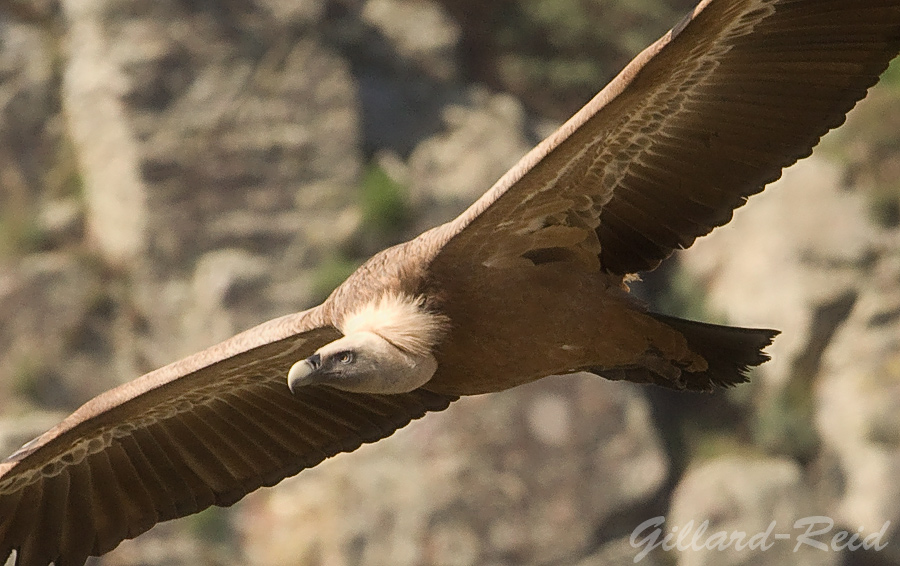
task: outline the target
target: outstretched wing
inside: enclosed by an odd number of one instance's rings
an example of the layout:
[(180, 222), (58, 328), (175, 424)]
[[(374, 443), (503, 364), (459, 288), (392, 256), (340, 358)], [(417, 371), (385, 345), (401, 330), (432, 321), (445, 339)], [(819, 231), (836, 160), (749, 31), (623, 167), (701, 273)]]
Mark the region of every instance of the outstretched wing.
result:
[(403, 395), (371, 395), (346, 393), (323, 387), (307, 387), (296, 397), (289, 392), (285, 379), (291, 364), (341, 335), (322, 321), (321, 308), (272, 320), (209, 349), (148, 374), (93, 399), (52, 430), (31, 442), (0, 465), (0, 564), (17, 549), (17, 565), (82, 565), (89, 555), (100, 555), (162, 521), (192, 514), (213, 505), (228, 506), (260, 486), (270, 486), (337, 453), (355, 450), (362, 444), (384, 438), (427, 412), (445, 409), (454, 398), (419, 390)]
[(900, 48), (900, 0), (705, 0), (677, 27), (639, 55), (602, 91), (562, 127), (523, 158), (459, 218), (440, 229), (445, 242), (432, 267), (437, 269), (473, 263), (499, 267), (530, 262), (565, 260), (586, 262), (621, 275), (655, 268), (667, 256), (730, 220), (733, 210), (780, 176), (783, 168), (808, 155), (823, 134), (842, 123), (847, 112), (862, 98)]

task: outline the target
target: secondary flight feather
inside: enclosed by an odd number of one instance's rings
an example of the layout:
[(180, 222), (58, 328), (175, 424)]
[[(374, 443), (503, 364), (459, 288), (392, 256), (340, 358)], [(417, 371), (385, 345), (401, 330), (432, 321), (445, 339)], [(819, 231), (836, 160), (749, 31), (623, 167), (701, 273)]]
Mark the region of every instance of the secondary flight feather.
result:
[(748, 368), (763, 363), (775, 331), (717, 326), (650, 313), (627, 293), (629, 275), (654, 268), (669, 255), (731, 219), (732, 211), (781, 175), (781, 170), (809, 154), (822, 135), (839, 124), (900, 50), (900, 0), (706, 0), (669, 33), (641, 53), (585, 107), (527, 155), (457, 219), (378, 254), (358, 269), (321, 306), (262, 324), (231, 339), (102, 394), (0, 464), (0, 561), (16, 551), (16, 565), (79, 565), (164, 521), (194, 513), (212, 505), (229, 505), (260, 486), (270, 486), (333, 455), (385, 437), (429, 411), (443, 410), (459, 396), (499, 391), (549, 375), (588, 371), (604, 377), (702, 391), (743, 382)]

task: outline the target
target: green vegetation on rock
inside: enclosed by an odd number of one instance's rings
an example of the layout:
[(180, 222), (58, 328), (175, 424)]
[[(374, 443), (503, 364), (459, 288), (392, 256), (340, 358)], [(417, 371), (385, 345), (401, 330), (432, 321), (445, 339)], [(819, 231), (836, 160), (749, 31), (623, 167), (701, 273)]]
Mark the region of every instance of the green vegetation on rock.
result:
[(412, 214), (408, 202), (406, 188), (395, 181), (380, 167), (373, 164), (368, 167), (363, 176), (360, 193), (360, 204), (362, 215), (362, 226), (363, 230), (374, 232), (378, 236), (390, 237), (403, 231), (410, 225)]

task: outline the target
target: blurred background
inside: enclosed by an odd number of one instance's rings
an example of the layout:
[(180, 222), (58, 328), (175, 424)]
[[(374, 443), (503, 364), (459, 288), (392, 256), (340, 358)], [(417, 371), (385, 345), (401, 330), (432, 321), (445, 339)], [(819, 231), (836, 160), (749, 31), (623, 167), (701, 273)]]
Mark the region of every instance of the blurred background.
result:
[[(633, 55), (677, 22), (694, 5), (692, 0), (3, 0), (0, 4), (0, 452), (7, 454), (98, 393), (271, 318), (315, 305), (368, 255), (457, 215), (530, 148), (597, 92)], [(708, 531), (782, 532), (800, 535), (793, 522), (808, 516), (827, 515), (836, 526), (819, 539), (827, 543), (838, 530), (884, 532), (880, 552), (835, 552), (779, 541), (766, 551), (649, 552), (643, 565), (758, 564), (900, 565), (900, 219), (900, 66), (895, 65), (841, 128), (724, 227), (645, 277), (635, 290), (658, 310), (687, 317), (784, 331), (770, 350), (774, 357), (744, 386), (710, 395), (687, 394), (582, 376), (547, 379), (506, 393), (465, 399), (353, 454), (342, 455), (234, 505), (163, 524), (93, 563), (105, 566), (168, 565), (334, 566), (369, 565), (631, 565), (639, 551), (628, 539), (642, 521), (665, 516), (664, 532), (709, 520)]]

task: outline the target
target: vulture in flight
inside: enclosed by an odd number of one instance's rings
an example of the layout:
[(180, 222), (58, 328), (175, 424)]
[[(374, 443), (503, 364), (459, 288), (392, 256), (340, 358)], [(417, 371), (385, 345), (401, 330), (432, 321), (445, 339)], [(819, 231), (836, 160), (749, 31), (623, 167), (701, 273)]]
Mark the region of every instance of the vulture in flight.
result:
[(229, 506), (260, 486), (270, 486), (331, 456), (385, 437), (428, 412), (442, 410), (460, 396), (500, 391), (553, 374), (587, 371), (605, 377), (689, 390), (708, 390), (745, 381), (747, 369), (762, 363), (775, 331), (719, 326), (653, 314), (628, 294), (626, 282), (636, 273), (652, 269), (673, 252), (730, 220), (733, 210), (780, 176), (782, 169), (807, 156), (823, 134), (840, 124), (900, 49), (900, 0), (704, 0), (676, 27), (637, 56), (603, 91), (518, 163), (459, 217), (372, 257), (316, 308), (275, 319), (96, 397), (0, 464), (0, 561), (15, 551), (17, 566), (79, 565), (164, 521), (195, 513), (212, 505)]

